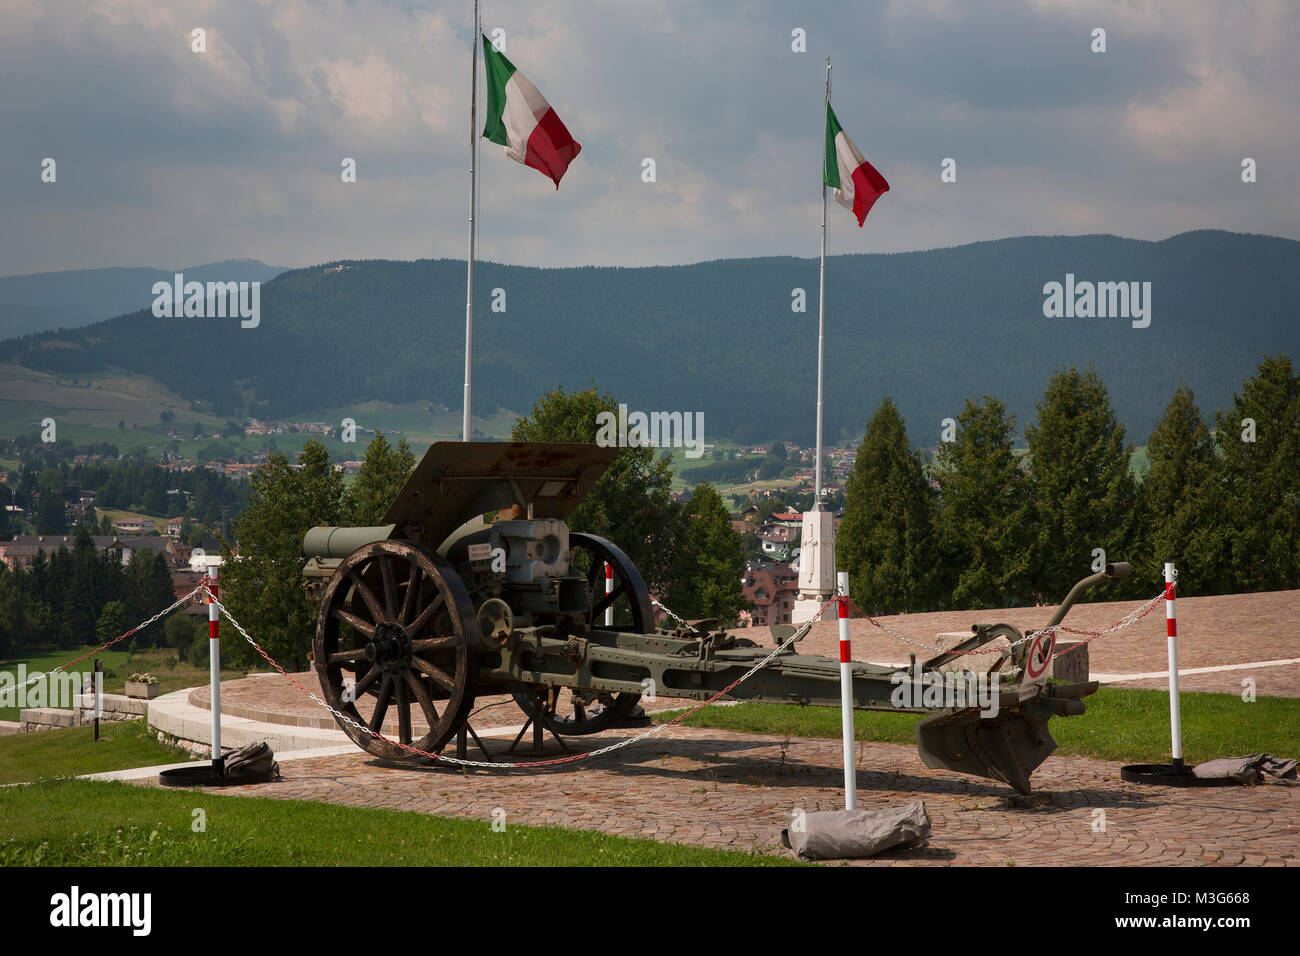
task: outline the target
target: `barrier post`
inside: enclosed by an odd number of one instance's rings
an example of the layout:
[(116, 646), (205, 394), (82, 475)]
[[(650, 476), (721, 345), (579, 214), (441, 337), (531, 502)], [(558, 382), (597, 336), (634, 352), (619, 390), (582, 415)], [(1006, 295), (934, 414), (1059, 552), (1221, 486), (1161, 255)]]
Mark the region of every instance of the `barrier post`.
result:
[[(605, 568), (605, 592), (607, 596), (612, 593), (614, 589), (614, 577), (612, 564), (606, 561)], [(612, 628), (614, 621), (614, 613), (612, 601), (605, 611), (605, 616), (604, 623), (607, 628)]]
[(849, 628), (848, 587), (848, 572), (838, 572), (837, 577), (841, 691), (842, 726), (846, 809), (856, 809), (856, 779), (854, 749), (854, 721), (851, 652)]
[(99, 742), (100, 718), (102, 707), (102, 686), (103, 664), (101, 659), (96, 658), (93, 663), (93, 676), (92, 680), (94, 699), (93, 722), (93, 742)]
[(1171, 723), (1172, 763), (1174, 775), (1184, 774), (1181, 730), (1175, 601), (1175, 566), (1173, 562), (1165, 562), (1164, 569), (1167, 628), (1167, 640), (1170, 718)]
[(210, 581), (209, 613), (210, 685), (211, 727), (212, 738), (211, 755), (214, 767), (220, 768), (222, 763), (220, 736), (220, 656), (219, 633), (219, 613), (214, 600), (218, 595), (219, 563), (209, 562), (207, 571)]

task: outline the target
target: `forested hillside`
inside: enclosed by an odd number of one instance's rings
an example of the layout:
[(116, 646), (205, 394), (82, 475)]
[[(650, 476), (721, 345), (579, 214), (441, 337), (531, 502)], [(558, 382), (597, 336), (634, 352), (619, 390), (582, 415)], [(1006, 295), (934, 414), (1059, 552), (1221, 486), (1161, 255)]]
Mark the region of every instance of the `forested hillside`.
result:
[[(1119, 418), (1135, 436), (1149, 434), (1179, 381), (1187, 381), (1206, 410), (1225, 407), (1265, 352), (1300, 354), (1300, 243), (1277, 238), (1201, 230), (1154, 243), (1107, 236), (1017, 238), (916, 253), (834, 256), (829, 263), (826, 427), (829, 440), (856, 440), (883, 394), (893, 397), (919, 445), (934, 446), (942, 418), (955, 416), (967, 397), (995, 393), (1025, 423), (1056, 365), (1094, 365), (1110, 389)], [(702, 411), (711, 438), (813, 440), (816, 355), (817, 259), (772, 258), (716, 261), (678, 267), (538, 269), (487, 263), (479, 266), (475, 358), (476, 408), (525, 409), (554, 386), (607, 388), (634, 409)], [(244, 330), (237, 319), (158, 319), (143, 310), (66, 334), (48, 333), (0, 343), (0, 358), (43, 369), (77, 373), (113, 366), (149, 372), (219, 415), (275, 417), (367, 400), (431, 400), (456, 409), (461, 401), (464, 336), (464, 263), (450, 260), (349, 262), (286, 272), (261, 288), (261, 324)], [(1151, 282), (1150, 325), (1135, 329), (1128, 318), (1046, 318), (1044, 283), (1065, 281), (1069, 272), (1078, 282)], [(806, 289), (806, 312), (792, 312), (792, 289)]]

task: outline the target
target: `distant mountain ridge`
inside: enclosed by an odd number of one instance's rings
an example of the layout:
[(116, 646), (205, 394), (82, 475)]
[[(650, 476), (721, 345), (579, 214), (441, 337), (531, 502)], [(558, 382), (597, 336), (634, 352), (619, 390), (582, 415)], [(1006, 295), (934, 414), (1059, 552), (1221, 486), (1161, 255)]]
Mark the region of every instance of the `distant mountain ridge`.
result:
[[(964, 398), (996, 394), (1027, 424), (1055, 366), (1095, 364), (1133, 441), (1144, 443), (1179, 381), (1188, 381), (1206, 415), (1228, 404), (1266, 352), (1300, 355), (1300, 241), (1206, 230), (1150, 242), (1103, 235), (995, 240), (923, 252), (835, 256), (828, 261), (826, 435), (856, 442), (883, 393), (898, 401), (915, 445), (934, 446), (944, 417), (956, 417)], [(779, 436), (811, 444), (815, 420), (818, 260), (786, 257), (711, 261), (686, 266), (537, 268), (481, 263), (476, 267), (475, 404), (481, 412), (498, 406), (523, 410), (556, 385), (607, 388), (634, 410), (704, 411), (706, 434), (751, 442)], [(375, 400), (428, 400), (457, 409), (462, 391), (465, 265), (454, 260), (340, 262), (284, 272), (262, 287), (260, 327), (246, 330), (230, 319), (156, 319), (146, 309), (63, 334), (45, 333), (0, 343), (0, 359), (71, 374), (113, 366), (149, 372), (189, 399), (210, 403), (216, 413), (288, 418), (298, 411)], [(1151, 323), (1137, 329), (1125, 318), (1045, 318), (1045, 283), (1151, 282)], [(791, 311), (802, 288), (806, 312)]]
[(253, 259), (236, 259), (172, 270), (143, 267), (115, 267), (99, 269), (61, 271), (0, 277), (0, 338), (64, 329), (74, 329), (150, 306), (153, 299), (151, 289), (156, 281), (171, 281), (176, 271), (195, 281), (252, 281), (267, 282), (285, 270)]

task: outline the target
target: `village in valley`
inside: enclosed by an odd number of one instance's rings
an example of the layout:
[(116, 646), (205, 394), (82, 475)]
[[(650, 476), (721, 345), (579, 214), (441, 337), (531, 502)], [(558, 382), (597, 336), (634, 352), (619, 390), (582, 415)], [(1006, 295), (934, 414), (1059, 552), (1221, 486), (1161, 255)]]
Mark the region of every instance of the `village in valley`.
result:
[[(813, 449), (788, 441), (749, 445), (705, 443), (700, 465), (731, 461), (736, 480), (718, 482), (718, 490), (731, 509), (731, 526), (742, 542), (746, 559), (738, 627), (762, 627), (790, 623), (799, 592), (802, 510), (812, 503), (815, 479)], [(0, 466), (0, 491), (10, 489), (10, 501), (4, 505), (8, 531), (0, 541), (0, 562), (12, 570), (29, 569), (40, 551), (48, 558), (61, 549), (74, 547), (73, 529), (80, 524), (92, 529), (95, 549), (129, 564), (132, 554), (146, 549), (166, 559), (176, 597), (190, 593), (204, 573), (192, 556), (219, 553), (240, 508), (226, 508), (219, 521), (206, 524), (189, 509), (169, 516), (119, 512), (96, 507), (96, 492), (69, 480), (62, 489), (64, 534), (39, 530), (36, 519), (44, 492), (36, 487), (17, 505), (20, 472)], [(273, 455), (275, 438), (287, 444), (310, 438), (341, 440), (345, 426), (300, 420), (266, 421), (252, 418), (229, 423), (226, 431), (190, 435), (170, 428), (154, 463), (168, 474), (183, 474), (203, 469), (244, 484)], [(837, 531), (843, 516), (844, 487), (856, 459), (853, 445), (824, 447), (823, 502), (833, 514)], [(230, 457), (210, 457), (183, 452), (182, 441), (218, 447), (233, 438), (263, 438), (264, 444)], [(66, 459), (70, 465), (113, 467), (121, 459), (109, 449), (75, 452)], [(671, 498), (681, 503), (690, 497), (691, 470), (680, 471)], [(333, 468), (350, 481), (363, 466), (360, 457), (333, 462)], [(382, 434), (400, 440), (397, 429), (353, 427), (362, 440)], [(188, 506), (191, 496), (178, 489), (168, 489), (168, 504)], [(186, 613), (198, 617), (207, 613), (194, 600)], [(10, 453), (18, 453), (22, 446), (11, 441)], [(682, 457), (673, 464), (693, 464)]]

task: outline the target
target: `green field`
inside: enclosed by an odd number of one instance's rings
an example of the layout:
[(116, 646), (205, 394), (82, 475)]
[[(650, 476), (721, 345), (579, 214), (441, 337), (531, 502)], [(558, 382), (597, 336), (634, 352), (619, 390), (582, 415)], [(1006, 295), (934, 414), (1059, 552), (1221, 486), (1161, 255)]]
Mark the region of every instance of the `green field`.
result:
[[(29, 678), (38, 672), (47, 672), (93, 649), (96, 645), (83, 645), (74, 649), (40, 651), (28, 655), (0, 661), (0, 670), (8, 673), (17, 682), (19, 665), (26, 665), (26, 677)], [(104, 661), (105, 670), (120, 670), (130, 655), (125, 649), (111, 649), (98, 653), (97, 657)], [(0, 720), (15, 721), (19, 719), (19, 706), (6, 698), (0, 708)], [(48, 693), (49, 685), (45, 679), (33, 683), (27, 689), (28, 701), (32, 700), (38, 689)], [(79, 672), (87, 673), (93, 670), (93, 658), (89, 658), (71, 668)], [(23, 706), (52, 706), (47, 699), (36, 698), (36, 702), (29, 702)], [(110, 688), (106, 678), (104, 691), (108, 692)]]
[[(0, 435), (13, 436), (40, 431), (43, 418), (55, 418), (58, 440), (68, 439), (79, 445), (110, 442), (123, 453), (140, 447), (159, 453), (168, 448), (189, 459), (213, 441), (212, 434), (223, 430), (226, 418), (191, 409), (190, 403), (150, 376), (120, 371), (57, 375), (0, 363)], [(359, 428), (401, 433), (419, 454), (433, 441), (460, 438), (461, 412), (422, 402), (395, 404), (375, 401), (347, 407), (303, 410), (283, 418), (288, 421), (341, 423), (344, 418), (354, 418)], [(312, 433), (286, 433), (281, 435), (222, 438), (234, 448), (234, 457), (249, 457), (272, 444), (287, 455), (299, 451)], [(499, 408), (488, 416), (475, 416), (474, 428), (493, 438), (507, 438), (518, 415)], [(371, 434), (359, 431), (355, 445), (325, 440), (335, 461), (360, 459)], [(159, 419), (162, 412), (171, 411), (173, 420), (165, 424)], [(203, 430), (200, 439), (191, 438), (196, 424)], [(169, 430), (181, 437), (170, 438)]]
[[(163, 790), (119, 783), (60, 780), (0, 790), (0, 866), (497, 866), (695, 866), (706, 867), (799, 865), (787, 857), (706, 849), (555, 827), (531, 827), (504, 820), (504, 830), (494, 831), (491, 820), (455, 819), (411, 812), (358, 808), (310, 802)], [(201, 815), (204, 832), (194, 832)]]
[[(103, 661), (105, 673), (103, 687), (104, 693), (123, 694), (125, 689), (125, 679), (132, 673), (149, 673), (158, 678), (162, 694), (189, 687), (204, 686), (210, 681), (208, 667), (196, 667), (188, 663), (181, 652), (169, 647), (141, 649), (133, 652), (124, 649), (126, 641), (73, 666), (78, 673), (92, 672), (95, 656)], [(46, 672), (93, 649), (94, 645), (84, 645), (74, 649), (45, 651), (0, 662), (0, 671), (9, 672), (16, 680), (19, 664), (25, 664), (28, 678), (37, 672)], [(48, 694), (49, 684), (44, 680), (33, 683), (28, 689), (28, 707), (55, 706), (47, 700), (32, 701), (32, 696), (38, 687)], [(20, 709), (16, 702), (5, 701), (0, 710), (0, 720), (18, 721)], [(234, 680), (246, 676), (246, 671), (222, 669), (221, 680)]]
[(192, 756), (182, 749), (161, 744), (148, 729), (144, 719), (119, 722), (101, 722), (99, 740), (95, 741), (92, 726), (74, 727), (0, 737), (0, 785), (194, 760)]
[[(1193, 762), (1265, 752), (1284, 757), (1300, 756), (1300, 699), (1261, 697), (1251, 704), (1232, 694), (1185, 692), (1180, 697), (1185, 760)], [(1170, 758), (1168, 694), (1159, 690), (1103, 688), (1086, 699), (1088, 713), (1075, 717), (1051, 719), (1050, 730), (1058, 745), (1057, 754), (1130, 762), (1168, 762)], [(707, 708), (683, 722), (689, 726), (792, 737), (837, 738), (841, 737), (840, 709), (773, 704), (740, 704), (733, 706)], [(855, 739), (910, 744), (915, 742), (914, 726), (922, 718), (914, 714), (868, 711), (855, 711)], [(653, 719), (661, 723), (682, 711), (655, 712)]]

